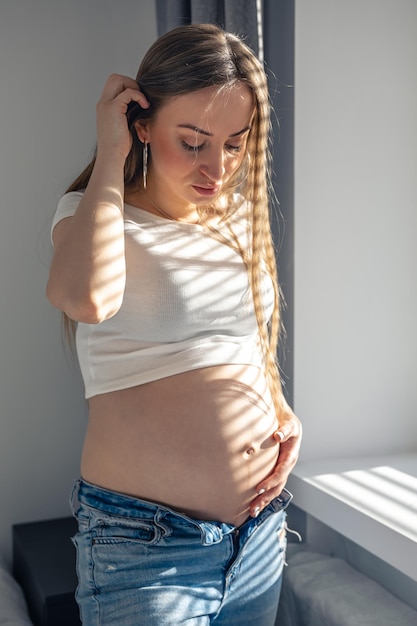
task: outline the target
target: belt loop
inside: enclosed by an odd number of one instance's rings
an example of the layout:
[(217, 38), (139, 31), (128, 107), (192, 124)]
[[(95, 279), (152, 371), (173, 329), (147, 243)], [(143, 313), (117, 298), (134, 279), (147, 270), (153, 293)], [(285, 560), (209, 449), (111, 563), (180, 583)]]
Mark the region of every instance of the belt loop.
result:
[(162, 533), (162, 537), (168, 537), (172, 535), (172, 528), (161, 521), (161, 520), (166, 518), (166, 512), (159, 507), (154, 514), (153, 521), (155, 525)]
[(76, 516), (77, 512), (79, 511), (80, 505), (79, 497), (78, 496), (80, 488), (81, 480), (79, 479), (77, 480), (76, 480), (72, 489), (69, 501), (70, 506), (71, 510), (73, 516)]

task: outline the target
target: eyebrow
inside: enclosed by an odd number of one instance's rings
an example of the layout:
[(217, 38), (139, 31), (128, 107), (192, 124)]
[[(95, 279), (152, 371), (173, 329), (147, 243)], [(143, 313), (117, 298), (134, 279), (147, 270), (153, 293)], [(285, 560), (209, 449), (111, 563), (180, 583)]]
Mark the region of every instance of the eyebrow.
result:
[[(184, 128), (189, 129), (195, 132), (203, 135), (212, 137), (213, 133), (206, 131), (195, 126), (191, 124), (180, 124), (179, 123), (178, 128)], [(228, 136), (230, 137), (234, 137), (239, 136), (250, 130), (251, 128), (252, 127), (248, 126)]]

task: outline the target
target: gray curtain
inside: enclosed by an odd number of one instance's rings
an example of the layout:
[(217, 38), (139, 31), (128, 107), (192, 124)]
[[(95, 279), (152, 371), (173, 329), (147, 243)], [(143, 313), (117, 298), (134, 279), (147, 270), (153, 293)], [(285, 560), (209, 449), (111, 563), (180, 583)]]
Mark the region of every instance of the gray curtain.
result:
[(276, 243), (279, 280), (283, 292), (286, 305), (283, 309), (282, 314), (286, 337), (281, 341), (279, 356), (285, 393), (289, 403), (293, 405), (294, 343), (294, 133), (295, 23), (295, 0), (263, 0), (264, 40), (264, 57), (270, 81), (270, 91), (275, 113), (272, 117), (274, 142), (272, 146), (275, 192), (279, 202), (279, 210), (274, 217), (272, 226)]
[(258, 36), (258, 13), (256, 0), (156, 0), (156, 6), (158, 33), (160, 35), (177, 26), (193, 23), (214, 23), (229, 31), (242, 36), (251, 49), (258, 55), (260, 51)]

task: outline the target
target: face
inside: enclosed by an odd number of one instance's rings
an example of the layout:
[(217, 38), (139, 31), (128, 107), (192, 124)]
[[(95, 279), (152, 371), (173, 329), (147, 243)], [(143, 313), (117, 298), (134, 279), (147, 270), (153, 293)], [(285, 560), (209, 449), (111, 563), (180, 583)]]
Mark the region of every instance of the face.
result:
[(141, 140), (149, 142), (151, 157), (149, 165), (147, 181), (147, 191), (154, 201), (163, 208), (178, 212), (211, 202), (218, 197), (227, 182), (240, 165), (245, 155), (246, 145), (254, 110), (254, 100), (248, 87), (239, 82), (225, 92), (219, 94), (218, 87), (211, 87), (195, 92), (170, 99), (158, 112), (154, 119), (145, 125), (138, 123), (137, 131)]

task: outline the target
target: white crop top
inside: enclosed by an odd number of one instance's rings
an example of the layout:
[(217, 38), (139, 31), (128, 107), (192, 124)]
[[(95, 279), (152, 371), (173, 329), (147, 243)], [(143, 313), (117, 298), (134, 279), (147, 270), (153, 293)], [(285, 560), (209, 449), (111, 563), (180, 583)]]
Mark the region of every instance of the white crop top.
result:
[[(98, 324), (78, 323), (76, 337), (77, 353), (84, 382), (86, 398), (102, 393), (131, 387), (194, 369), (224, 364), (251, 364), (262, 367), (262, 357), (259, 347), (258, 330), (246, 269), (239, 253), (213, 237), (204, 226), (160, 218), (144, 210), (125, 204), (125, 246), (127, 279), (122, 307), (114, 316)], [(70, 192), (60, 199), (51, 229), (61, 220), (74, 214), (83, 192)], [(269, 318), (273, 307), (273, 291), (271, 281), (267, 278), (263, 288), (264, 308)]]

